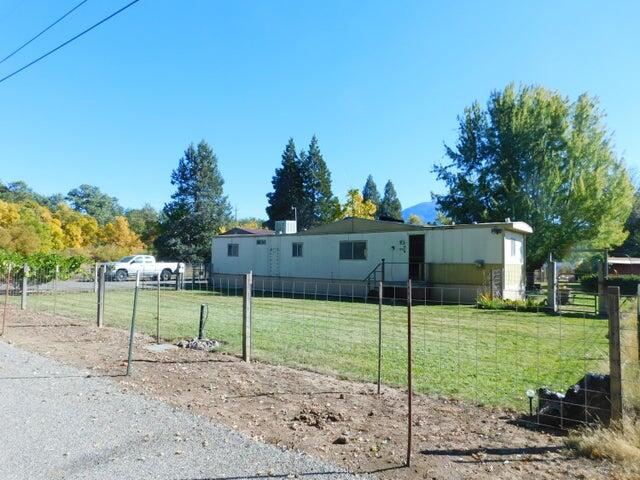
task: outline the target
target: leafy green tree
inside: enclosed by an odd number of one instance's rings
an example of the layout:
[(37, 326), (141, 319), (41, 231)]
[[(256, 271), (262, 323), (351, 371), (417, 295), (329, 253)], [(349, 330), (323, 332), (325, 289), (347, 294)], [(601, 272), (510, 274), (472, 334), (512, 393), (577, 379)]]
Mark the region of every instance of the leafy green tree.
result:
[(84, 184), (68, 192), (66, 199), (76, 211), (95, 217), (100, 225), (104, 225), (114, 220), (118, 216), (123, 216), (124, 210), (120, 205), (117, 198), (109, 196), (101, 191), (98, 187), (88, 184)]
[[(305, 200), (305, 189), (303, 176), (302, 165), (298, 156), (293, 138), (290, 138), (282, 155), (282, 162), (281, 167), (276, 169), (275, 174), (272, 179), (273, 191), (267, 194), (268, 204), (266, 211), (268, 218), (268, 227), (274, 229), (275, 220), (284, 220), (293, 218), (294, 212), (294, 206), (300, 213), (307, 208), (304, 204)], [(304, 225), (300, 225), (299, 228), (304, 228)]]
[(305, 193), (306, 207), (304, 222), (301, 228), (306, 228), (329, 222), (334, 220), (340, 210), (340, 203), (336, 196), (333, 195), (332, 188), (331, 174), (319, 148), (317, 137), (314, 135), (310, 141), (308, 153), (300, 157), (302, 161), (303, 182)]
[(136, 209), (130, 209), (125, 212), (125, 216), (128, 221), (130, 227), (141, 239), (146, 245), (153, 245), (154, 242), (158, 235), (159, 229), (159, 214), (155, 208), (148, 204), (145, 204), (142, 208)]
[(628, 233), (628, 236), (622, 245), (615, 249), (615, 253), (621, 255), (625, 255), (637, 257), (640, 256), (640, 189), (635, 191), (631, 212), (625, 223), (625, 229)]
[(2, 200), (13, 203), (18, 203), (28, 201), (33, 201), (48, 208), (53, 211), (57, 209), (57, 206), (65, 201), (64, 196), (57, 194), (49, 196), (42, 195), (36, 192), (23, 181), (10, 182), (6, 184), (0, 181), (0, 200)]
[(384, 193), (378, 212), (378, 217), (387, 217), (395, 219), (402, 219), (402, 207), (393, 184), (389, 179), (385, 186)]
[(362, 191), (362, 195), (364, 200), (368, 200), (375, 204), (378, 209), (381, 203), (380, 195), (378, 191), (377, 186), (371, 174), (367, 178), (366, 182)]
[(176, 188), (171, 201), (164, 206), (159, 235), (155, 243), (159, 256), (192, 263), (211, 261), (211, 245), (212, 237), (221, 231), (231, 221), (231, 207), (223, 190), (224, 180), (219, 170), (217, 158), (209, 145), (203, 139), (197, 146), (191, 145), (185, 150), (184, 155), (179, 161), (178, 166), (172, 173), (171, 182)]
[(624, 164), (616, 156), (612, 148), (611, 136), (602, 124), (603, 113), (599, 109), (595, 100), (583, 93), (574, 103), (560, 94), (541, 87), (525, 86), (517, 89), (511, 84), (502, 91), (493, 91), (484, 110), (477, 101), (466, 109), (459, 119), (458, 141), (455, 147), (445, 147), (449, 163), (433, 167), (437, 177), (447, 185), (449, 193), (433, 196), (444, 214), (459, 223), (502, 221), (507, 217), (529, 223), (535, 232), (528, 240), (527, 257), (528, 269), (538, 268), (552, 251), (558, 258), (564, 256), (574, 245), (585, 244), (594, 248), (603, 248), (621, 244), (627, 236), (623, 226), (631, 210), (633, 188)]

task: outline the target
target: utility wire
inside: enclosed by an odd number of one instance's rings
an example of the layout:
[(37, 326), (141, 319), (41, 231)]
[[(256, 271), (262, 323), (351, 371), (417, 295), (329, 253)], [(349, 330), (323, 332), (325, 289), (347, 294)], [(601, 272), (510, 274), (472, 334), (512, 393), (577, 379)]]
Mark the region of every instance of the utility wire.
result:
[(120, 13), (132, 6), (140, 0), (133, 0), (125, 6), (86, 29), (63, 43), (15, 71), (8, 75), (0, 79), (0, 83), (5, 81), (24, 70), (38, 62), (72, 42)]
[(83, 0), (75, 6), (61, 17), (52, 23), (43, 30), (9, 54), (0, 60), (0, 64), (4, 63), (7, 60), (38, 38), (77, 9), (89, 0)]

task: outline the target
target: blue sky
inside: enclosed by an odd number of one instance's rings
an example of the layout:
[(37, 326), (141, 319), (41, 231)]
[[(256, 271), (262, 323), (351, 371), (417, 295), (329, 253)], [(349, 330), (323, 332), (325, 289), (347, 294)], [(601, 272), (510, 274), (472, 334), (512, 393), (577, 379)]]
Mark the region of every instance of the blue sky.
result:
[[(333, 175), (335, 193), (343, 198), (348, 188), (361, 187), (370, 172), (380, 187), (391, 177), (404, 207), (429, 199), (431, 191), (442, 191), (430, 168), (443, 159), (443, 142), (455, 142), (456, 116), (475, 99), (485, 102), (491, 90), (504, 87), (508, 82), (541, 84), (574, 98), (583, 91), (599, 97), (615, 140), (615, 148), (634, 171), (640, 164), (640, 35), (637, 28), (640, 2), (541, 1), (529, 2), (462, 2), (250, 1), (142, 0), (137, 5), (40, 63), (0, 85), (0, 180), (24, 179), (41, 193), (65, 192), (82, 183), (90, 183), (119, 198), (126, 208), (148, 203), (160, 208), (172, 193), (169, 176), (187, 144), (205, 138), (216, 150), (230, 200), (241, 216), (265, 216), (266, 193), (289, 136), (302, 148), (315, 132)], [(73, 6), (79, 0), (0, 0), (0, 52), (3, 56)], [(8, 73), (128, 2), (90, 0), (68, 18), (0, 67), (0, 75)]]

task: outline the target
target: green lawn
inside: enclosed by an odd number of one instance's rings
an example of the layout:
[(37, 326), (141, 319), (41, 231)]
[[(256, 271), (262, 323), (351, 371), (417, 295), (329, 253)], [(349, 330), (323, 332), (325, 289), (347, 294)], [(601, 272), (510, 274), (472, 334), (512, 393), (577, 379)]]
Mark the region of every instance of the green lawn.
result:
[[(423, 305), (413, 307), (414, 386), (417, 392), (442, 394), (482, 403), (512, 407), (528, 411), (528, 401), (523, 393), (528, 389), (544, 386), (563, 390), (580, 379), (586, 371), (606, 371), (608, 351), (606, 320), (577, 315), (552, 316), (542, 313), (480, 310), (470, 306)], [(377, 364), (378, 306), (373, 304), (282, 298), (253, 298), (252, 339), (253, 357), (264, 361), (302, 367), (364, 381), (375, 381)], [(201, 303), (208, 305), (207, 336), (225, 341), (224, 350), (237, 354), (241, 352), (242, 297), (200, 292), (162, 290), (160, 297), (160, 336), (167, 340), (196, 336)], [(407, 307), (384, 305), (383, 310), (383, 383), (396, 386), (406, 385)], [(28, 308), (58, 313), (82, 321), (95, 322), (95, 293), (60, 293), (56, 295), (31, 295)], [(106, 294), (105, 325), (126, 328), (131, 318), (133, 292), (129, 290), (108, 290)], [(139, 297), (138, 330), (155, 336), (157, 291), (142, 290)]]

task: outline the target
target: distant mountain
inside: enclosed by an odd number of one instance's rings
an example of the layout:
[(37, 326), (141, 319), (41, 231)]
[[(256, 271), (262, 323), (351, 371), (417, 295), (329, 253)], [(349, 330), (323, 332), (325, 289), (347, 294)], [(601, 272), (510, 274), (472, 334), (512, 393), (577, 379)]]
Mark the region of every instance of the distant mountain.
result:
[(437, 206), (434, 202), (423, 202), (404, 209), (402, 212), (403, 219), (406, 221), (410, 215), (414, 214), (420, 216), (425, 223), (430, 222), (434, 222), (436, 218), (436, 214)]

